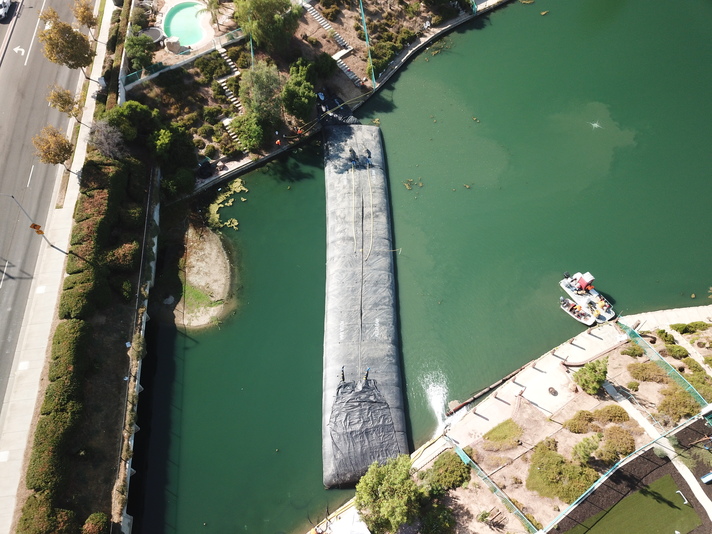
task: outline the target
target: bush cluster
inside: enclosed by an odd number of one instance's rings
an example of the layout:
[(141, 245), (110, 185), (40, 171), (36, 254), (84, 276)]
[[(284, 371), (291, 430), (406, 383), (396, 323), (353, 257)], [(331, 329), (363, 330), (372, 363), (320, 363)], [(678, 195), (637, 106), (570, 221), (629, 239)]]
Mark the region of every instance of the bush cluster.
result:
[(579, 410), (572, 418), (564, 422), (563, 427), (573, 433), (579, 434), (589, 432), (589, 425), (594, 421), (594, 417), (592, 412), (585, 410)]
[(648, 382), (665, 383), (669, 380), (666, 372), (653, 362), (637, 362), (629, 364), (627, 368), (633, 379), (639, 381)]
[(665, 348), (667, 355), (674, 358), (679, 360), (689, 356), (689, 352), (683, 347), (679, 345), (675, 344), (666, 344)]
[[(417, 38), (417, 34), (407, 28), (403, 27), (397, 34), (387, 31), (377, 34), (379, 38), (375, 44), (370, 47), (371, 59), (372, 63), (368, 68), (368, 76), (374, 74), (378, 75), (384, 71), (388, 65), (400, 51)], [(372, 24), (367, 23), (367, 27), (371, 36), (372, 32)]]
[(676, 342), (674, 336), (663, 329), (658, 329), (656, 332), (660, 339), (667, 345), (672, 345), (676, 344)]
[(546, 497), (557, 497), (570, 504), (587, 489), (598, 477), (597, 472), (589, 467), (568, 461), (556, 451), (556, 441), (549, 438), (535, 445), (525, 487)]
[(610, 404), (593, 412), (594, 419), (604, 424), (612, 422), (618, 423), (628, 421), (630, 418), (626, 410), (618, 404)]
[(686, 377), (688, 381), (700, 394), (708, 402), (712, 401), (712, 379), (698, 362), (691, 357), (687, 357), (682, 360), (690, 372)]
[(644, 349), (640, 346), (634, 342), (629, 342), (625, 349), (621, 350), (621, 354), (626, 355), (633, 357), (641, 357), (644, 353)]
[(696, 321), (691, 323), (686, 324), (682, 323), (671, 324), (670, 327), (681, 334), (691, 334), (708, 329), (712, 325), (708, 323), (701, 321)]
[(600, 433), (592, 436), (584, 438), (583, 440), (575, 445), (573, 449), (573, 457), (582, 465), (588, 466), (592, 454), (598, 449), (600, 441)]
[(219, 52), (213, 51), (195, 60), (194, 65), (199, 70), (203, 77), (205, 83), (210, 83), (217, 78), (219, 78), (230, 74), (231, 70), (229, 66), (222, 57)]
[(439, 455), (431, 467), (420, 475), (423, 479), (431, 488), (431, 492), (440, 493), (443, 491), (456, 488), (462, 486), (470, 480), (471, 470), (454, 451), (447, 451)]
[(658, 409), (659, 413), (669, 417), (673, 424), (685, 417), (689, 417), (699, 412), (700, 406), (692, 397), (692, 396), (676, 384), (673, 383), (661, 391), (663, 399), (658, 405)]
[(629, 416), (625, 409), (616, 404), (611, 404), (592, 412), (585, 410), (578, 410), (573, 417), (563, 423), (563, 427), (573, 433), (585, 433), (596, 429), (596, 425), (591, 425), (595, 421), (604, 425), (613, 422), (624, 422), (629, 420)]
[(618, 425), (614, 425), (605, 429), (603, 434), (604, 438), (603, 445), (597, 454), (598, 458), (607, 464), (612, 465), (620, 459), (632, 453), (635, 449), (635, 441), (633, 436), (627, 431)]

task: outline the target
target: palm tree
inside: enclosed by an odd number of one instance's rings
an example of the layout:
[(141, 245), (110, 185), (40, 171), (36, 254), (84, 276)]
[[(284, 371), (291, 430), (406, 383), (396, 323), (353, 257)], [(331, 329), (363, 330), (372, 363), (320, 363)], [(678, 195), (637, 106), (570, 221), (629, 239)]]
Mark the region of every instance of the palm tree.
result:
[(222, 11), (222, 6), (220, 0), (206, 0), (206, 7), (198, 11), (198, 13), (209, 13), (211, 17), (212, 23), (216, 25), (219, 32), (220, 26), (218, 18)]

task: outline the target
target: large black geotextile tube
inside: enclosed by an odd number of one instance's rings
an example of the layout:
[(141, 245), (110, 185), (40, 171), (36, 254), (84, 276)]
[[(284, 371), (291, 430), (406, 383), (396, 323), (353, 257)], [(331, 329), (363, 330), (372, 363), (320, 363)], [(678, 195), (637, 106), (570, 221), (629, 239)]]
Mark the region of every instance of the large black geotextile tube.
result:
[(327, 229), (326, 297), (323, 371), (323, 413), (322, 430), (323, 482), (326, 488), (353, 486), (373, 462), (382, 463), (395, 456), (408, 452), (398, 342), (395, 283), (388, 190), (379, 128), (374, 125), (327, 126), (324, 130)]

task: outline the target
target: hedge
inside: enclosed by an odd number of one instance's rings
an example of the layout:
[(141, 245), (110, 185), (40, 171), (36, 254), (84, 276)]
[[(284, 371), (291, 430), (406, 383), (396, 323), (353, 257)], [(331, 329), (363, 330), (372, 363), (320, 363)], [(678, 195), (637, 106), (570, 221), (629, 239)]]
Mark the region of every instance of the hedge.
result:
[(89, 341), (92, 330), (89, 324), (80, 320), (70, 320), (59, 323), (55, 331), (52, 344), (51, 355), (53, 360), (70, 357), (75, 357), (74, 355), (83, 355), (83, 351)]
[(76, 422), (75, 414), (67, 412), (55, 412), (40, 417), (35, 432), (33, 445), (26, 476), (26, 488), (36, 491), (46, 491), (52, 496), (63, 485), (65, 473), (62, 457), (67, 440)]
[(107, 252), (104, 258), (104, 263), (111, 271), (130, 272), (137, 269), (140, 258), (140, 245), (136, 240), (131, 242), (122, 244), (114, 249)]
[(109, 534), (110, 530), (110, 521), (107, 515), (101, 512), (97, 512), (90, 515), (86, 520), (82, 528), (82, 534)]
[(90, 190), (82, 193), (79, 197), (74, 214), (74, 220), (78, 222), (97, 217), (103, 217), (108, 210), (109, 200), (109, 193), (108, 189), (99, 189)]
[(39, 492), (29, 496), (22, 509), (22, 514), (18, 521), (16, 534), (76, 534), (78, 527), (74, 512), (64, 509), (54, 508), (51, 496), (46, 492)]
[(96, 310), (93, 294), (94, 288), (94, 284), (89, 283), (78, 285), (70, 290), (66, 290), (61, 293), (58, 311), (58, 315), (60, 319), (89, 319)]
[(76, 274), (91, 268), (94, 257), (94, 248), (92, 244), (88, 243), (71, 247), (67, 258), (66, 271), (69, 274)]
[(74, 415), (78, 415), (82, 408), (80, 397), (81, 392), (78, 379), (75, 375), (70, 373), (53, 381), (48, 384), (40, 411), (41, 415), (46, 415), (56, 412), (66, 412)]
[(122, 207), (119, 211), (119, 219), (120, 227), (125, 231), (139, 231), (143, 229), (145, 221), (145, 211), (143, 205), (136, 203), (130, 203)]

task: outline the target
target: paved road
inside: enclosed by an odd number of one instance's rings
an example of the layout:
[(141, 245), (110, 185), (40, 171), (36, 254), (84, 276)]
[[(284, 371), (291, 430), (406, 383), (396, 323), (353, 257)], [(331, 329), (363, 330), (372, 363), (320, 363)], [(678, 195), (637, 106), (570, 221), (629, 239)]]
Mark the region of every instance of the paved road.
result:
[[(31, 138), (50, 123), (65, 132), (69, 119), (48, 106), (46, 98), (50, 86), (55, 83), (72, 91), (76, 89), (81, 73), (50, 63), (43, 55), (36, 34), (42, 27), (37, 15), (46, 7), (52, 7), (59, 13), (62, 20), (71, 20), (71, 3), (54, 0), (26, 0), (13, 3), (11, 16), (0, 24), (0, 153), (2, 160), (0, 167), (0, 400), (5, 397), (9, 377), (39, 249), (44, 241), (29, 228), (29, 218), (41, 225), (51, 240), (52, 229), (45, 227), (53, 188), (60, 175), (57, 166), (42, 165), (35, 156)], [(27, 213), (26, 215), (10, 195), (14, 196)]]

